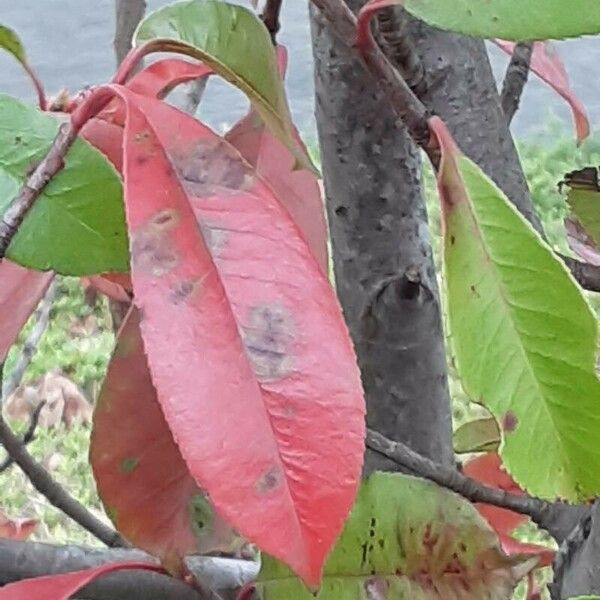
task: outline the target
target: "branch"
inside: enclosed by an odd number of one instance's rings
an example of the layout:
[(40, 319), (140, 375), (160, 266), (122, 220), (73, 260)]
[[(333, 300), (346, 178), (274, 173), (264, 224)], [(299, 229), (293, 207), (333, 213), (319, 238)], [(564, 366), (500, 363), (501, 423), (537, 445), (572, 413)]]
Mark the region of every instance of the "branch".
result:
[(261, 18), (269, 32), (274, 45), (276, 42), (276, 36), (280, 28), (280, 13), (283, 1), (284, 0), (267, 0)]
[[(21, 443), (25, 446), (35, 439), (35, 431), (36, 431), (41, 411), (45, 405), (45, 401), (41, 401), (32, 413), (27, 431), (24, 435)], [(9, 455), (0, 465), (0, 473), (5, 471), (15, 462)]]
[(560, 254), (558, 255), (568, 268), (581, 287), (589, 291), (596, 292), (600, 292), (600, 267), (589, 263), (581, 262), (576, 259)]
[(121, 538), (119, 534), (99, 520), (57, 483), (43, 466), (33, 459), (27, 450), (23, 442), (15, 435), (2, 416), (0, 416), (0, 442), (4, 447), (10, 459), (19, 466), (31, 482), (35, 489), (47, 498), (51, 504), (58, 508), (105, 544), (112, 547), (126, 545), (125, 541)]
[[(138, 550), (116, 549), (101, 550), (72, 546), (64, 546), (0, 539), (0, 585), (28, 578), (79, 570), (117, 561), (137, 561), (157, 564), (155, 559)], [(142, 571), (124, 571), (100, 578), (85, 588), (84, 597), (90, 600), (129, 600), (133, 598), (148, 600), (214, 600), (215, 594), (204, 595), (178, 580), (161, 574)], [(191, 556), (186, 559), (187, 565), (196, 578), (227, 599), (235, 597), (235, 591), (254, 579), (258, 572), (258, 563), (233, 559)]]
[(145, 0), (115, 0), (115, 34), (113, 43), (118, 67), (132, 47), (132, 40), (135, 30), (145, 14), (146, 6)]
[[(407, 128), (409, 133), (416, 143), (424, 149), (435, 165), (438, 161), (437, 150), (432, 145), (428, 124), (429, 112), (413, 92), (398, 72), (390, 63), (380, 48), (376, 44), (370, 43), (362, 46), (359, 55), (367, 67), (375, 77), (400, 120)], [(343, 0), (312, 0), (313, 4), (318, 8), (329, 22), (333, 31), (346, 45), (354, 43), (357, 37), (357, 20)]]
[(534, 47), (534, 42), (520, 42), (515, 45), (503, 82), (501, 94), (501, 105), (508, 124), (510, 124), (519, 106), (522, 94), (529, 75), (530, 65)]
[(386, 56), (398, 70), (412, 91), (420, 98), (426, 93), (428, 87), (425, 69), (410, 36), (406, 34), (403, 27), (404, 21), (394, 8), (382, 9), (377, 15), (377, 39)]
[(68, 150), (77, 137), (76, 131), (67, 123), (63, 123), (60, 127), (56, 137), (47, 155), (33, 171), (18, 195), (9, 206), (0, 220), (0, 261), (4, 258), (9, 245), (28, 212), (38, 197), (49, 182), (64, 166), (64, 158)]
[(567, 506), (559, 503), (554, 504), (528, 496), (512, 494), (500, 489), (487, 486), (464, 475), (455, 469), (434, 462), (418, 454), (402, 443), (393, 441), (372, 430), (368, 430), (366, 444), (370, 449), (387, 457), (414, 474), (455, 492), (474, 503), (484, 503), (511, 510), (529, 517), (542, 528), (546, 528), (550, 518), (555, 518), (556, 506)]
[(1, 398), (0, 405), (4, 403), (7, 399), (18, 387), (21, 383), (24, 374), (36, 352), (41, 339), (48, 326), (51, 310), (56, 292), (56, 280), (53, 280), (34, 315), (35, 323), (33, 328), (23, 347), (15, 366), (8, 377), (5, 376), (1, 388)]

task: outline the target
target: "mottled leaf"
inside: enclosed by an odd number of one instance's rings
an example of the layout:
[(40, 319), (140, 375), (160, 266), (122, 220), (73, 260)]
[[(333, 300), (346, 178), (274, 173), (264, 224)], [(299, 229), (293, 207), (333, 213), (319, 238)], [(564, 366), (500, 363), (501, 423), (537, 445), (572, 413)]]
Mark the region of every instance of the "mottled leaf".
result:
[(453, 441), (454, 449), (456, 453), (462, 453), (483, 452), (496, 451), (500, 445), (501, 437), (497, 422), (494, 417), (487, 417), (470, 421), (462, 425), (454, 432)]
[(365, 30), (372, 15), (380, 9), (391, 6), (401, 6), (418, 18), (433, 26), (450, 31), (483, 38), (498, 38), (517, 41), (560, 39), (600, 33), (600, 3), (595, 0), (542, 0), (488, 0), (482, 4), (481, 0), (462, 0), (458, 2), (449, 2), (445, 0), (370, 0), (363, 8), (360, 15), (361, 29)]
[(156, 41), (158, 49), (185, 52), (209, 65), (215, 72), (247, 94), (255, 108), (275, 135), (289, 148), (301, 165), (313, 168), (303, 145), (299, 144), (294, 132), (283, 86), (278, 73), (277, 63), (270, 35), (260, 18), (244, 7), (215, 0), (188, 0), (169, 5), (152, 13), (142, 21), (135, 33), (135, 45)]
[(453, 493), (426, 481), (404, 475), (375, 473), (363, 485), (346, 526), (327, 563), (320, 592), (314, 596), (282, 564), (263, 554), (261, 571), (257, 583), (257, 590), (263, 599), (318, 600), (362, 599), (367, 600), (469, 600), (475, 598), (483, 600), (508, 600), (517, 581), (537, 564), (537, 558), (508, 557), (502, 552), (496, 535), (471, 504)]
[[(117, 173), (101, 154), (84, 141), (77, 140), (66, 158), (64, 169), (55, 176), (36, 201), (10, 245), (7, 256), (19, 264), (39, 270), (54, 270), (62, 274), (85, 275), (108, 271), (126, 270), (128, 262), (127, 245), (122, 202), (122, 189)], [(59, 127), (58, 120), (7, 96), (0, 95), (0, 213), (6, 209), (19, 192), (30, 170), (46, 156)]]
[[(328, 272), (328, 251), (327, 246), (328, 232), (319, 182), (314, 173), (306, 170), (295, 170), (295, 157), (265, 125), (258, 112), (253, 110), (229, 131), (226, 138), (256, 170), (259, 176), (268, 184), (285, 207), (302, 232), (309, 246), (324, 272)], [(278, 47), (279, 68), (284, 76), (287, 62), (287, 53), (283, 47)], [(304, 147), (300, 136), (294, 128), (294, 133), (298, 143)]]
[[(590, 135), (590, 126), (585, 108), (570, 87), (569, 77), (555, 45), (547, 42), (535, 42), (530, 65), (530, 69), (560, 95), (570, 105), (573, 115), (577, 138), (579, 144)], [(515, 43), (497, 39), (493, 41), (503, 50), (511, 56), (514, 49)]]
[(107, 564), (79, 571), (27, 579), (8, 584), (0, 588), (0, 600), (31, 600), (35, 599), (52, 600), (69, 600), (77, 591), (102, 575), (121, 570), (135, 570), (162, 571), (161, 567), (147, 563), (129, 562)]
[(90, 450), (90, 458), (99, 494), (111, 519), (121, 534), (136, 546), (158, 557), (169, 570), (182, 573), (182, 559), (186, 554), (233, 550), (240, 541), (226, 524), (217, 516), (189, 473), (162, 414), (148, 368), (139, 327), (139, 312), (134, 308), (129, 314), (119, 334), (117, 345), (99, 396), (94, 413)]
[(0, 364), (4, 362), (8, 351), (37, 305), (44, 295), (54, 275), (53, 273), (33, 271), (19, 266), (7, 260), (1, 260), (0, 265)]
[(504, 465), (522, 488), (545, 498), (586, 499), (600, 492), (600, 386), (594, 373), (598, 331), (597, 319), (570, 274), (548, 246), (479, 168), (459, 151), (442, 121), (434, 117), (429, 123), (441, 147), (442, 159), (438, 180), (444, 226), (444, 261), (447, 310), (451, 340), (458, 372), (468, 395), (488, 408), (498, 420), (503, 434), (501, 452)]
[(116, 85), (98, 90), (99, 98), (113, 91), (125, 101), (127, 109), (124, 143), (125, 200), (132, 255), (131, 270), (136, 303), (142, 314), (141, 329), (153, 379), (165, 417), (190, 472), (224, 517), (247, 539), (289, 563), (310, 585), (318, 582), (323, 562), (341, 529), (358, 487), (364, 447), (364, 402), (353, 348), (334, 292), (293, 221), (267, 187), (229, 144), (191, 117), (159, 101), (136, 95)]

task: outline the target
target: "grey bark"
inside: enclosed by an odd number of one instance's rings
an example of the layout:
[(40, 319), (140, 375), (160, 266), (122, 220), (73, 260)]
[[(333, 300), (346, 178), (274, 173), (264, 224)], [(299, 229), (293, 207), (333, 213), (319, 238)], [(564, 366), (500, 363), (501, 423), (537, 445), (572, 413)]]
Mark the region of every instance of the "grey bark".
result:
[[(28, 578), (80, 570), (116, 561), (130, 561), (156, 563), (155, 559), (138, 550), (118, 549), (97, 550), (75, 546), (65, 546), (0, 539), (0, 585)], [(155, 573), (143, 571), (124, 571), (101, 577), (77, 595), (88, 600), (129, 600), (137, 597), (146, 600), (210, 600), (210, 596), (193, 590), (183, 582)], [(225, 600), (233, 600), (241, 587), (255, 578), (258, 571), (258, 564), (250, 561), (220, 558), (193, 556), (186, 560), (191, 572), (208, 587), (214, 590)]]
[[(452, 463), (451, 416), (439, 298), (421, 184), (420, 154), (404, 129), (398, 125), (393, 111), (372, 77), (354, 57), (352, 48), (333, 36), (318, 10), (313, 7), (311, 11), (316, 95), (316, 113), (338, 292), (357, 351), (366, 394), (369, 426), (390, 438), (402, 441), (421, 454), (444, 464)], [(390, 461), (368, 451), (365, 470), (398, 468)], [(353, 0), (347, 4), (355, 11), (363, 2)]]
[(401, 18), (406, 19), (405, 32), (412, 39), (414, 47), (424, 66), (427, 80), (427, 89), (420, 97), (427, 107), (446, 122), (460, 148), (490, 176), (527, 219), (541, 232), (541, 225), (532, 203), (527, 184), (500, 100), (483, 40), (452, 34), (427, 26), (422, 22), (405, 14)]
[(119, 65), (132, 47), (132, 38), (138, 24), (143, 17), (146, 9), (146, 0), (115, 0), (115, 34), (113, 43), (116, 57), (117, 65)]

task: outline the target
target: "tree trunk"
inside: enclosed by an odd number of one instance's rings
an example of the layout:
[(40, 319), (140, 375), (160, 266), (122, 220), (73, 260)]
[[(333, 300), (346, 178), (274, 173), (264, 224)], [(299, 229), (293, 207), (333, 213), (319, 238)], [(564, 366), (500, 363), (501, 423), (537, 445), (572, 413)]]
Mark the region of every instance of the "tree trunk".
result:
[[(419, 152), (397, 120), (391, 107), (373, 79), (353, 56), (352, 49), (334, 37), (318, 11), (312, 8), (312, 30), (315, 64), (316, 112), (331, 234), (337, 289), (357, 351), (367, 399), (369, 426), (391, 438), (400, 440), (425, 456), (446, 464), (453, 461), (451, 439), (451, 410), (448, 391), (446, 359), (440, 312), (440, 306), (422, 190)], [(396, 468), (386, 459), (367, 453), (366, 470)], [(348, 3), (355, 11), (363, 2), (355, 0)]]

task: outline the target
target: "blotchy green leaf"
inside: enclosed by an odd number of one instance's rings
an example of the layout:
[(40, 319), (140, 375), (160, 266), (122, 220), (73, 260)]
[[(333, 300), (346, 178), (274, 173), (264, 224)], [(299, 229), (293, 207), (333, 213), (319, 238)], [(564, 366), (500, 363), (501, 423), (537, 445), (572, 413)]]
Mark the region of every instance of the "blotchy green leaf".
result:
[(499, 38), (515, 41), (558, 39), (600, 33), (600, 3), (596, 0), (507, 0), (456, 0), (452, 2), (445, 0), (371, 0), (362, 10), (361, 18), (369, 19), (373, 13), (385, 7), (396, 5), (402, 6), (416, 17), (438, 28), (482, 38)]
[(265, 122), (279, 138), (294, 154), (299, 163), (305, 166), (312, 167), (304, 148), (296, 140), (271, 38), (262, 21), (252, 12), (240, 6), (214, 0), (188, 0), (170, 5), (156, 11), (143, 20), (135, 33), (134, 41), (137, 46), (150, 41), (161, 40), (165, 43), (162, 48), (185, 52), (209, 65), (219, 75), (246, 93)]
[(461, 154), (441, 120), (434, 118), (430, 124), (442, 147), (442, 160), (438, 181), (443, 210), (445, 286), (450, 333), (458, 373), (469, 396), (489, 408), (496, 417), (503, 432), (501, 452), (505, 466), (520, 486), (538, 496), (581, 500), (600, 493), (600, 387), (594, 372), (598, 332), (597, 321), (576, 283), (548, 246), (477, 166)]
[(0, 47), (12, 54), (21, 64), (26, 63), (26, 55), (25, 50), (18, 35), (11, 29), (3, 25), (0, 25)]
[(453, 435), (453, 442), (455, 453), (489, 452), (497, 450), (501, 440), (501, 436), (497, 422), (494, 417), (487, 417), (467, 422), (458, 428)]
[[(122, 202), (122, 187), (117, 173), (101, 153), (82, 140), (77, 140), (66, 157), (65, 166), (48, 185), (32, 207), (11, 244), (7, 256), (17, 263), (38, 270), (51, 270), (70, 275), (85, 275), (111, 271), (123, 271), (128, 269), (128, 254), (124, 212)], [(0, 213), (6, 210), (21, 188), (29, 171), (45, 157), (60, 125), (57, 119), (7, 96), (0, 95)]]
[(264, 555), (256, 589), (264, 600), (284, 598), (288, 600), (339, 600), (343, 599), (370, 600), (465, 600), (475, 598), (482, 600), (508, 600), (517, 581), (537, 564), (537, 558), (508, 557), (502, 552), (496, 535), (472, 504), (451, 492), (418, 478), (396, 474), (375, 473), (363, 484), (354, 508), (343, 532), (327, 562), (320, 592), (314, 597), (284, 565)]

